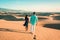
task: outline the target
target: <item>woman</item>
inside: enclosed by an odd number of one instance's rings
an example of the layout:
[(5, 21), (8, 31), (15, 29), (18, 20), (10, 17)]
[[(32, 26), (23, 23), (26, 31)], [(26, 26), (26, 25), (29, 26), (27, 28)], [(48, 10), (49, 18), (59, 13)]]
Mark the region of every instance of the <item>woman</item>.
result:
[(26, 29), (27, 32), (28, 29), (28, 25), (29, 19), (27, 14), (25, 17), (25, 21), (24, 25)]

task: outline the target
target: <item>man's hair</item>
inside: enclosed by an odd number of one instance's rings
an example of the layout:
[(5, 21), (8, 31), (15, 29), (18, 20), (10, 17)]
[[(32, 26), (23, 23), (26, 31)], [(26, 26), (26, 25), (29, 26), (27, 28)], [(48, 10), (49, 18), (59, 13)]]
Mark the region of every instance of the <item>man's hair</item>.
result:
[(35, 15), (35, 12), (33, 12), (33, 15)]

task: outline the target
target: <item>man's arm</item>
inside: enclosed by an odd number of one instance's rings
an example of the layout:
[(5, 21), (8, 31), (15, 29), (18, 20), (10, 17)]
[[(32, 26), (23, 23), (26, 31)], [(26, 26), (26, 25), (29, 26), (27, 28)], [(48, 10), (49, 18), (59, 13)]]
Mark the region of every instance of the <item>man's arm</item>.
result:
[(38, 23), (38, 17), (36, 17), (36, 27)]

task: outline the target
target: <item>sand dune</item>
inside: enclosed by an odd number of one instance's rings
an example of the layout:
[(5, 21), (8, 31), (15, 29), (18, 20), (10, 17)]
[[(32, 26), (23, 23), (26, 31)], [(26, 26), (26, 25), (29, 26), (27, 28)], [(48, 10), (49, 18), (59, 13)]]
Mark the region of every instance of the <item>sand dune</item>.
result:
[[(30, 31), (30, 29), (31, 25), (29, 23), (29, 29), (26, 33), (25, 28), (23, 25), (24, 21), (12, 21), (0, 20), (0, 40), (33, 40), (33, 36), (29, 33)], [(42, 27), (46, 24), (60, 24), (60, 21), (55, 21), (57, 20), (53, 21), (55, 20), (45, 19), (47, 20), (43, 20), (39, 21), (37, 26), (36, 27), (36, 34), (37, 38), (36, 36), (37, 39), (35, 40), (60, 40), (60, 30), (55, 28), (56, 29), (52, 28), (47, 27), (49, 28), (46, 27)], [(60, 27), (59, 25), (58, 27)]]

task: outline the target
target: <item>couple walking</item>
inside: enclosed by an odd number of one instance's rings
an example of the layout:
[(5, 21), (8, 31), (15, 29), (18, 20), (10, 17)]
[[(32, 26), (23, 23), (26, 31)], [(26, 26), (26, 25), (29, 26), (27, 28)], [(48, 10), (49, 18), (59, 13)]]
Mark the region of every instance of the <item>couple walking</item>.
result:
[[(38, 18), (35, 13), (34, 11), (30, 18), (30, 25), (31, 23), (30, 33), (34, 34), (35, 36), (35, 29), (37, 24)], [(27, 14), (25, 17), (25, 21), (24, 26), (26, 26), (26, 32), (28, 29), (28, 25), (29, 19)]]

